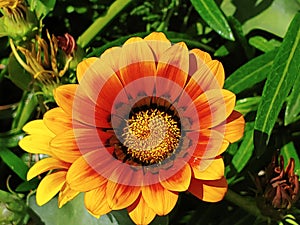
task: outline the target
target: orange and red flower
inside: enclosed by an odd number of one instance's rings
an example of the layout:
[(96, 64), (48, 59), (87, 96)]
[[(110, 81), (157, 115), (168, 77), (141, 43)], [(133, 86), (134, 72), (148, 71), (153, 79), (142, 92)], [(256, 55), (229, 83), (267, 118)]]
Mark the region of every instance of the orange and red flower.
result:
[(30, 135), (21, 140), (20, 146), (28, 152), (48, 154), (49, 158), (43, 159), (35, 164), (28, 173), (28, 179), (50, 170), (54, 171), (44, 177), (37, 190), (37, 203), (43, 205), (59, 192), (59, 206), (61, 206), (81, 192), (85, 192), (85, 206), (96, 217), (115, 210), (127, 208), (130, 216), (136, 224), (149, 224), (156, 215), (166, 215), (173, 209), (177, 201), (179, 192), (188, 191), (204, 201), (213, 202), (220, 201), (226, 193), (227, 185), (224, 175), (224, 163), (220, 155), (225, 151), (229, 144), (241, 138), (244, 130), (244, 120), (241, 114), (233, 110), (235, 103), (235, 95), (229, 91), (222, 89), (224, 82), (224, 71), (220, 62), (211, 59), (210, 55), (198, 49), (189, 50), (183, 42), (172, 45), (163, 33), (152, 33), (143, 39), (136, 37), (128, 39), (123, 46), (111, 48), (102, 54), (100, 58), (89, 58), (79, 64), (77, 70), (78, 84), (63, 85), (55, 90), (55, 97), (58, 107), (47, 112), (43, 119), (30, 122), (24, 128)]

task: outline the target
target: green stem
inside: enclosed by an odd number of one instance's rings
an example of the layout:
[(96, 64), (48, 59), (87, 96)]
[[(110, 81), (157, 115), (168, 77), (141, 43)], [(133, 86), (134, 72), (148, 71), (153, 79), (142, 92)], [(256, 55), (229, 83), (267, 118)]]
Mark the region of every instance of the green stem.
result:
[(228, 189), (225, 199), (238, 206), (246, 211), (251, 214), (257, 217), (266, 219), (266, 217), (262, 215), (254, 200), (252, 200), (246, 197), (243, 197), (233, 191), (229, 189)]
[(96, 35), (102, 31), (104, 27), (108, 25), (114, 18), (132, 2), (132, 0), (116, 0), (109, 8), (106, 14), (102, 17), (100, 17), (94, 21), (92, 25), (78, 38), (77, 43), (77, 44), (83, 48), (85, 48), (93, 39)]

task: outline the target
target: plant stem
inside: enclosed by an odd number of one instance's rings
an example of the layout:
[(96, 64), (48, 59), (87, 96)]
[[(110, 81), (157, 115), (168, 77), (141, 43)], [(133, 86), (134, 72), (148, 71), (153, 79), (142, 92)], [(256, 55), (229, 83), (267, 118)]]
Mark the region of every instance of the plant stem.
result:
[(85, 48), (92, 40), (96, 35), (102, 31), (104, 27), (108, 25), (121, 11), (125, 9), (125, 7), (129, 5), (132, 1), (133, 0), (116, 0), (109, 8), (105, 16), (100, 17), (94, 21), (92, 25), (78, 38), (77, 43), (77, 44), (83, 48)]
[(228, 189), (225, 199), (236, 205), (253, 215), (260, 218), (266, 218), (266, 217), (262, 215), (259, 209), (256, 205), (255, 201), (252, 198), (252, 200), (246, 197), (241, 196), (233, 191), (229, 189)]

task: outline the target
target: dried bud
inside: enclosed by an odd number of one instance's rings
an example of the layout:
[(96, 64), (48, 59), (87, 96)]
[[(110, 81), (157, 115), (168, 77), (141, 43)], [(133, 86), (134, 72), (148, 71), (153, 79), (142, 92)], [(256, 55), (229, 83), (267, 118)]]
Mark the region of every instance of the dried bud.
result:
[(298, 200), (299, 196), (299, 183), (298, 176), (294, 174), (295, 162), (293, 158), (289, 159), (288, 165), (284, 169), (284, 160), (282, 156), (279, 157), (279, 163), (278, 160), (278, 155), (276, 154), (273, 158), (271, 162), (266, 169), (264, 176), (258, 177), (256, 181), (260, 194), (260, 198), (259, 206), (266, 215), (267, 210), (271, 216), (276, 212), (283, 212), (276, 215), (283, 216), (284, 212), (292, 207), (293, 204)]
[(57, 37), (58, 41), (58, 46), (68, 55), (74, 54), (73, 53), (76, 49), (76, 43), (74, 39), (70, 34), (66, 33), (65, 32), (64, 36), (59, 36)]

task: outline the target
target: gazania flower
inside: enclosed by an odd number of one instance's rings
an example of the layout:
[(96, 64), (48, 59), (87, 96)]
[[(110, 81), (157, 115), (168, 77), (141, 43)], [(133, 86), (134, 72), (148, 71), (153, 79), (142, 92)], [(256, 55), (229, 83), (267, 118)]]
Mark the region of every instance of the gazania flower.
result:
[(189, 51), (184, 43), (171, 44), (163, 33), (153, 33), (143, 39), (137, 37), (128, 39), (123, 46), (109, 49), (99, 58), (89, 58), (79, 64), (77, 70), (78, 84), (63, 85), (56, 89), (55, 98), (59, 107), (48, 111), (42, 120), (32, 121), (23, 128), (30, 134), (20, 142), (21, 147), (30, 152), (47, 154), (51, 157), (39, 161), (28, 172), (28, 179), (49, 170), (53, 171), (42, 180), (37, 190), (37, 202), (42, 205), (59, 192), (59, 202), (60, 206), (81, 192), (85, 192), (85, 206), (94, 216), (100, 216), (114, 210), (127, 208), (130, 216), (136, 224), (149, 224), (156, 215), (166, 215), (173, 209), (177, 201), (179, 192), (188, 191), (204, 201), (211, 202), (221, 201), (228, 187), (224, 176), (224, 164), (220, 154), (225, 151), (229, 144), (236, 141), (242, 137), (244, 126), (244, 120), (241, 114), (233, 110), (235, 103), (235, 94), (223, 89), (224, 71), (222, 65), (203, 51), (196, 49)]

